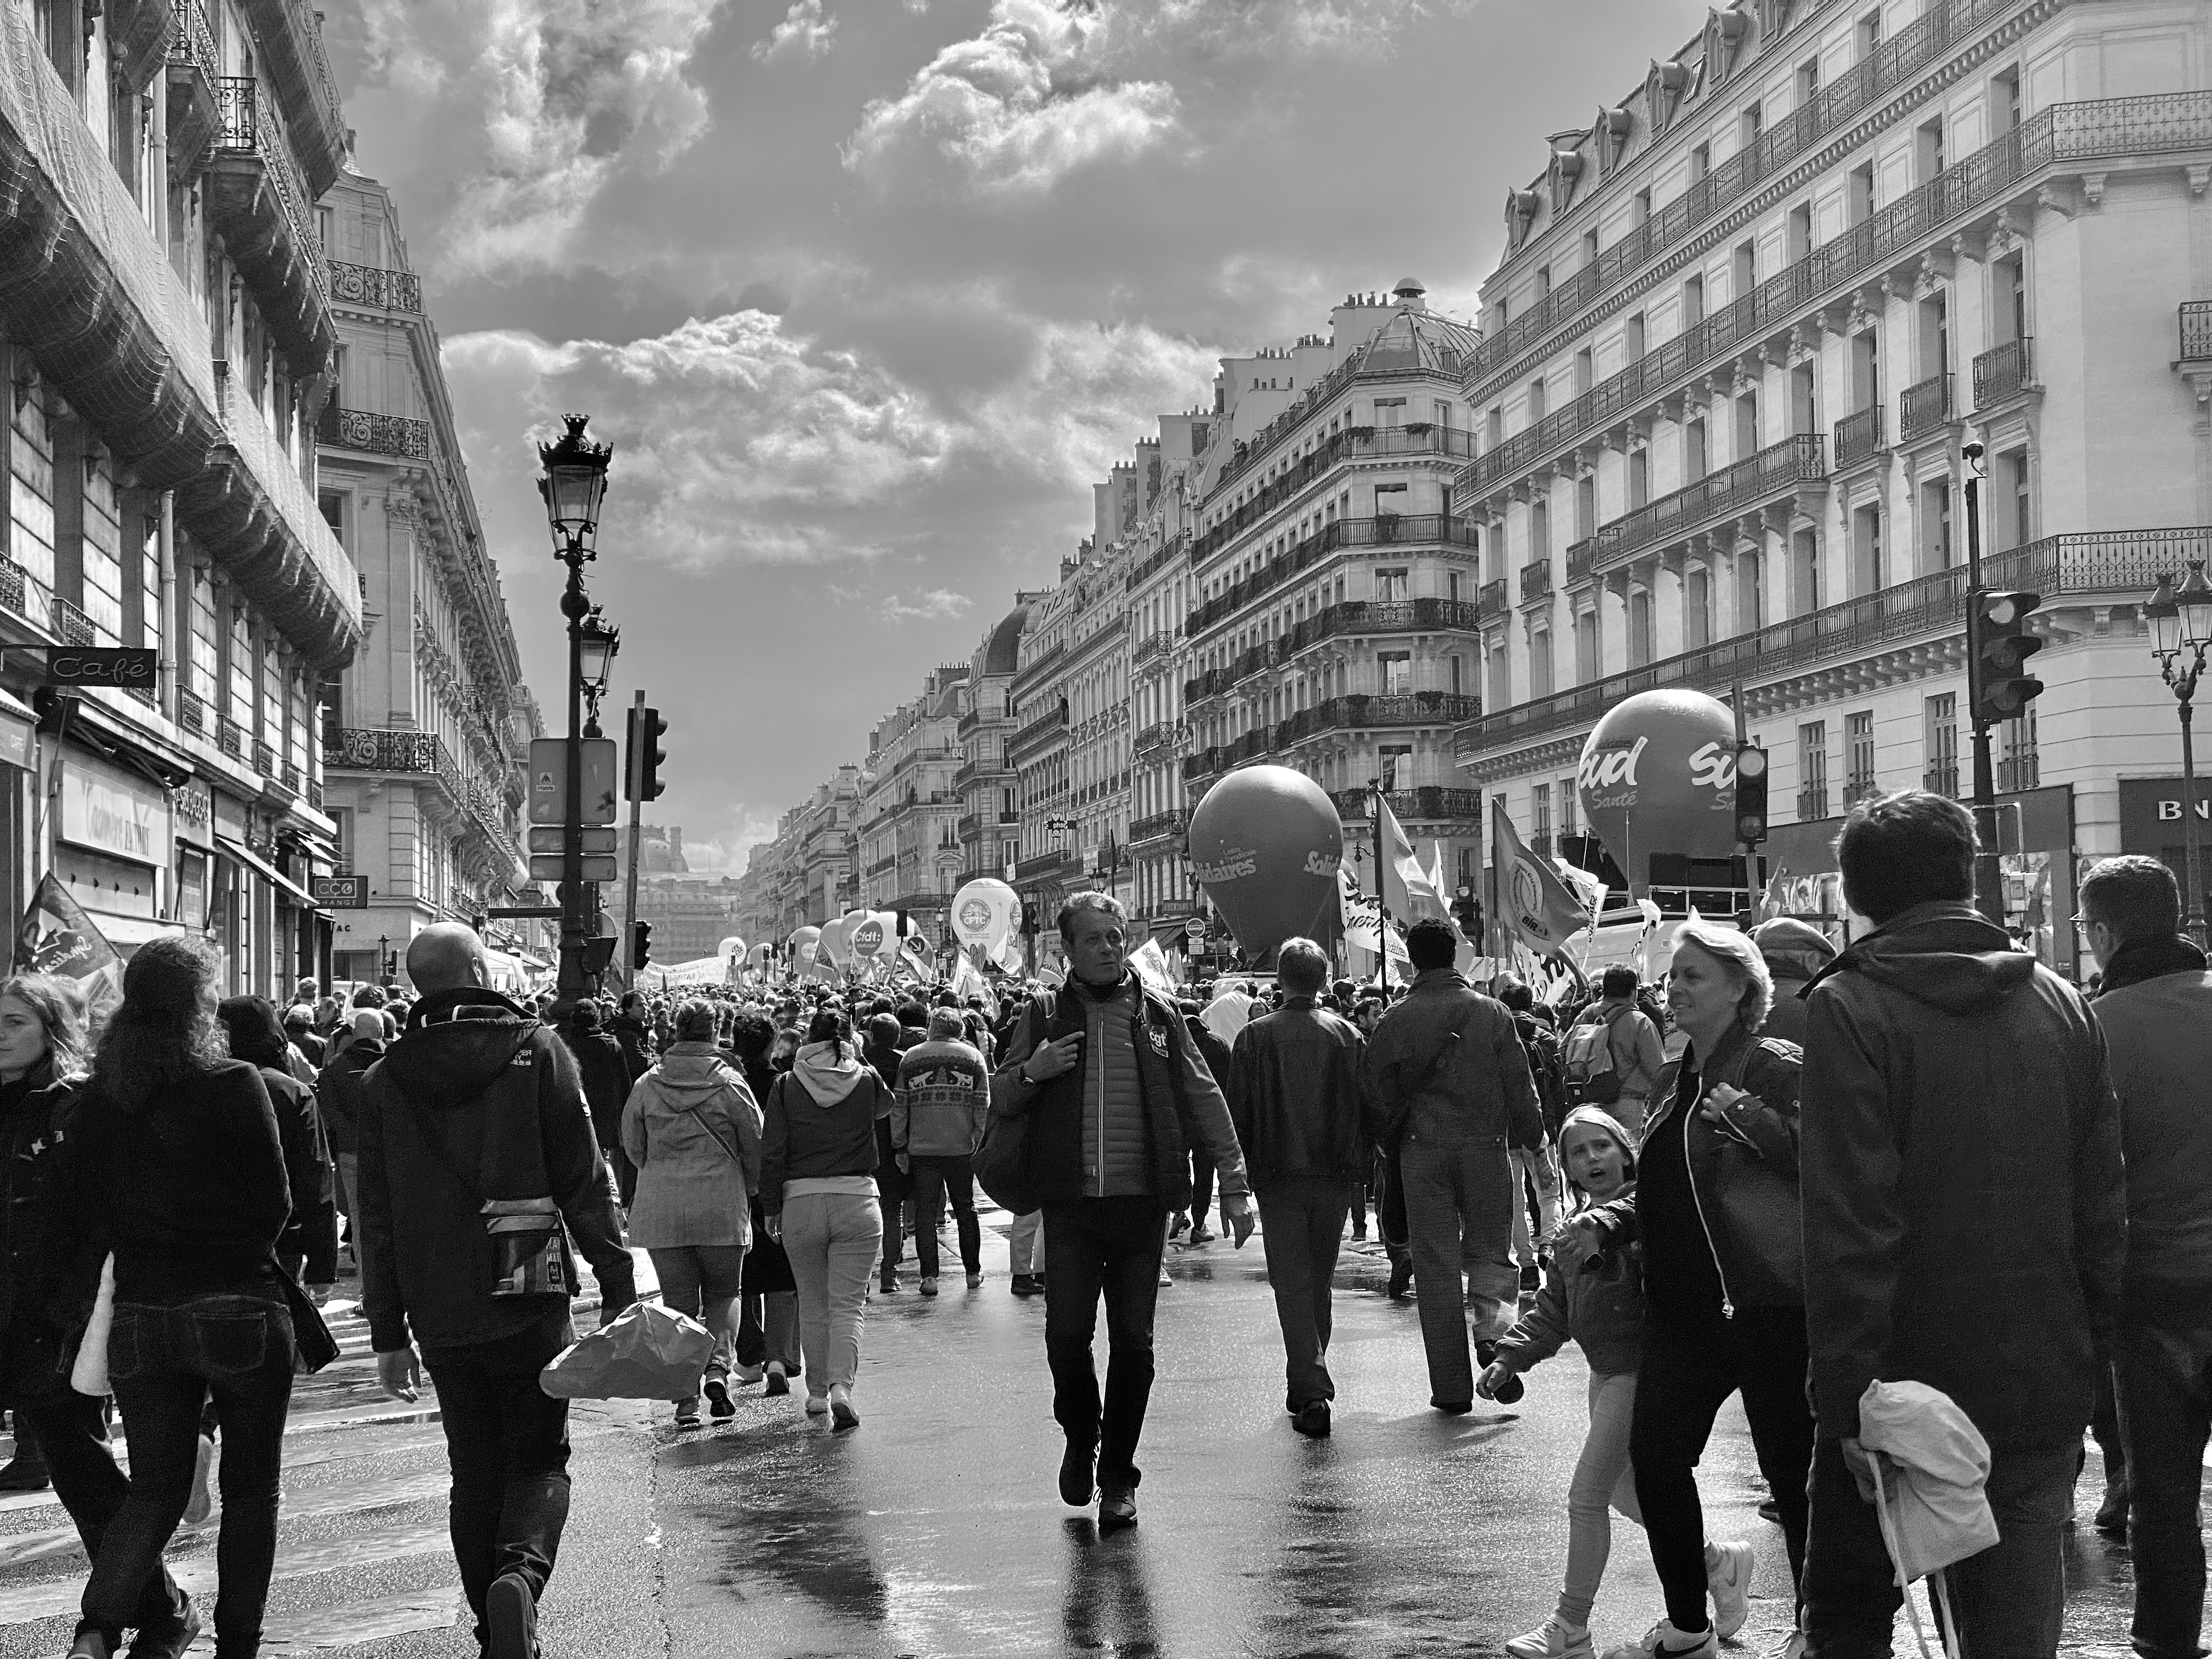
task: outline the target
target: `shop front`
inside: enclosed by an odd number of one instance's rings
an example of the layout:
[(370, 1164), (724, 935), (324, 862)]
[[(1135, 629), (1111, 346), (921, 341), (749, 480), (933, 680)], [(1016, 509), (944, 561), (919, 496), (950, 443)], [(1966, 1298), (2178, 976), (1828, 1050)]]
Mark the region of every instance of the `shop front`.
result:
[(153, 938), (182, 931), (169, 869), (173, 833), (170, 792), (151, 775), (70, 744), (61, 754), (52, 872), (111, 945), (125, 957)]

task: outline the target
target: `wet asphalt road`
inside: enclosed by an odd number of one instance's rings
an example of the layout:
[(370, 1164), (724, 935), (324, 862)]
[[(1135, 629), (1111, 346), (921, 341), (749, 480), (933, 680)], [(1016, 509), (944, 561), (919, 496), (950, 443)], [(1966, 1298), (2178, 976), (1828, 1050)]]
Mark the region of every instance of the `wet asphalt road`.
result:
[[(1340, 1290), (1332, 1362), (1340, 1389), (1334, 1437), (1316, 1443), (1293, 1433), (1281, 1409), (1281, 1362), (1260, 1243), (1170, 1251), (1176, 1285), (1160, 1291), (1157, 1384), (1143, 1447), (1139, 1527), (1104, 1540), (1053, 1491), (1059, 1446), (1042, 1356), (1042, 1303), (1009, 1295), (1000, 1240), (987, 1231), (985, 1287), (923, 1301), (910, 1290), (870, 1304), (856, 1431), (838, 1435), (787, 1400), (744, 1390), (734, 1420), (679, 1436), (665, 1407), (615, 1402), (578, 1408), (572, 1520), (542, 1627), (551, 1659), (605, 1656), (1267, 1655), (1490, 1654), (1551, 1608), (1565, 1545), (1564, 1490), (1583, 1430), (1585, 1370), (1572, 1348), (1534, 1373), (1522, 1403), (1448, 1420), (1429, 1410), (1414, 1311), (1368, 1290)], [(443, 1528), (444, 1458), (432, 1401), (415, 1413), (380, 1399), (353, 1328), (353, 1354), (296, 1397), (267, 1653), (453, 1659), (470, 1654)], [(64, 1651), (83, 1569), (57, 1507), (35, 1497), (0, 1498), (0, 1659)], [(1761, 1653), (1786, 1626), (1788, 1581), (1778, 1532), (1755, 1516), (1760, 1492), (1740, 1412), (1723, 1414), (1701, 1476), (1715, 1536), (1750, 1538), (1760, 1553), (1751, 1620), (1733, 1649)], [(2128, 1552), (2083, 1528), (2072, 1542), (2069, 1652), (2124, 1655)], [(1601, 1645), (1638, 1635), (1659, 1613), (1641, 1532), (1615, 1518), (1615, 1553), (1592, 1626)], [(180, 1536), (172, 1562), (196, 1592), (212, 1583), (214, 1529)], [(2082, 1486), (2085, 1517), (2097, 1494), (2094, 1455)], [(1346, 1279), (1374, 1284), (1372, 1260), (1352, 1262)]]

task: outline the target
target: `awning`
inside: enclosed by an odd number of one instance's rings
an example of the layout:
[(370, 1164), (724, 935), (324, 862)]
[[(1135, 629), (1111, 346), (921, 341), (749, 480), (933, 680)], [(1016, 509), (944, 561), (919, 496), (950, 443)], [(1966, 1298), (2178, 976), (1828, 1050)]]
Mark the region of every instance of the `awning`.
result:
[(224, 854), (256, 872), (283, 892), (289, 895), (301, 908), (323, 912), (311, 893), (279, 872), (267, 861), (242, 845), (218, 834), (216, 840), (218, 848)]
[(188, 930), (180, 923), (150, 918), (108, 914), (88, 909), (85, 914), (110, 945), (119, 949), (135, 948), (158, 938), (182, 934)]

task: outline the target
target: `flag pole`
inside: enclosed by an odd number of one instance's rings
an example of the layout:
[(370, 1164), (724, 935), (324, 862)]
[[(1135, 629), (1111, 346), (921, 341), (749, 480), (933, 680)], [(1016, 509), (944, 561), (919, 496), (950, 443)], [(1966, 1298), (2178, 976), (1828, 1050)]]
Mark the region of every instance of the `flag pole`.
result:
[(1379, 775), (1370, 780), (1371, 828), (1377, 878), (1377, 907), (1378, 910), (1376, 986), (1387, 994), (1389, 988), (1389, 949), (1391, 914), (1388, 902), (1388, 862), (1382, 842), (1382, 820), (1383, 801)]

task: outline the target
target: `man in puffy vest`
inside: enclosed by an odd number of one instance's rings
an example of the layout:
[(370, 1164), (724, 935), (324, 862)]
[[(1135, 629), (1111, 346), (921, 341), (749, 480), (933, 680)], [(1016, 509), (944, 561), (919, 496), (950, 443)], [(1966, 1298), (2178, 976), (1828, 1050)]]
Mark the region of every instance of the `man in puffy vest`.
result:
[[(1033, 999), (1010, 1034), (992, 1089), (994, 1112), (1026, 1120), (1025, 1177), (1042, 1201), (1045, 1222), (1047, 1349), (1054, 1385), (1054, 1415), (1067, 1437), (1059, 1493), (1072, 1507), (1087, 1504), (1097, 1490), (1102, 1531), (1134, 1523), (1139, 1471), (1133, 1461), (1154, 1373), (1152, 1326), (1169, 1215), (1190, 1201), (1190, 1147), (1205, 1148), (1218, 1176), (1224, 1218), (1241, 1248), (1254, 1224), (1244, 1163), (1222, 1091), (1199, 1054), (1176, 1005), (1149, 989), (1126, 965), (1126, 913), (1110, 895), (1085, 891), (1063, 906), (1058, 923), (1072, 973), (1060, 989)], [(1091, 1354), (1101, 1295), (1106, 1304), (1110, 1355), (1103, 1402)]]

